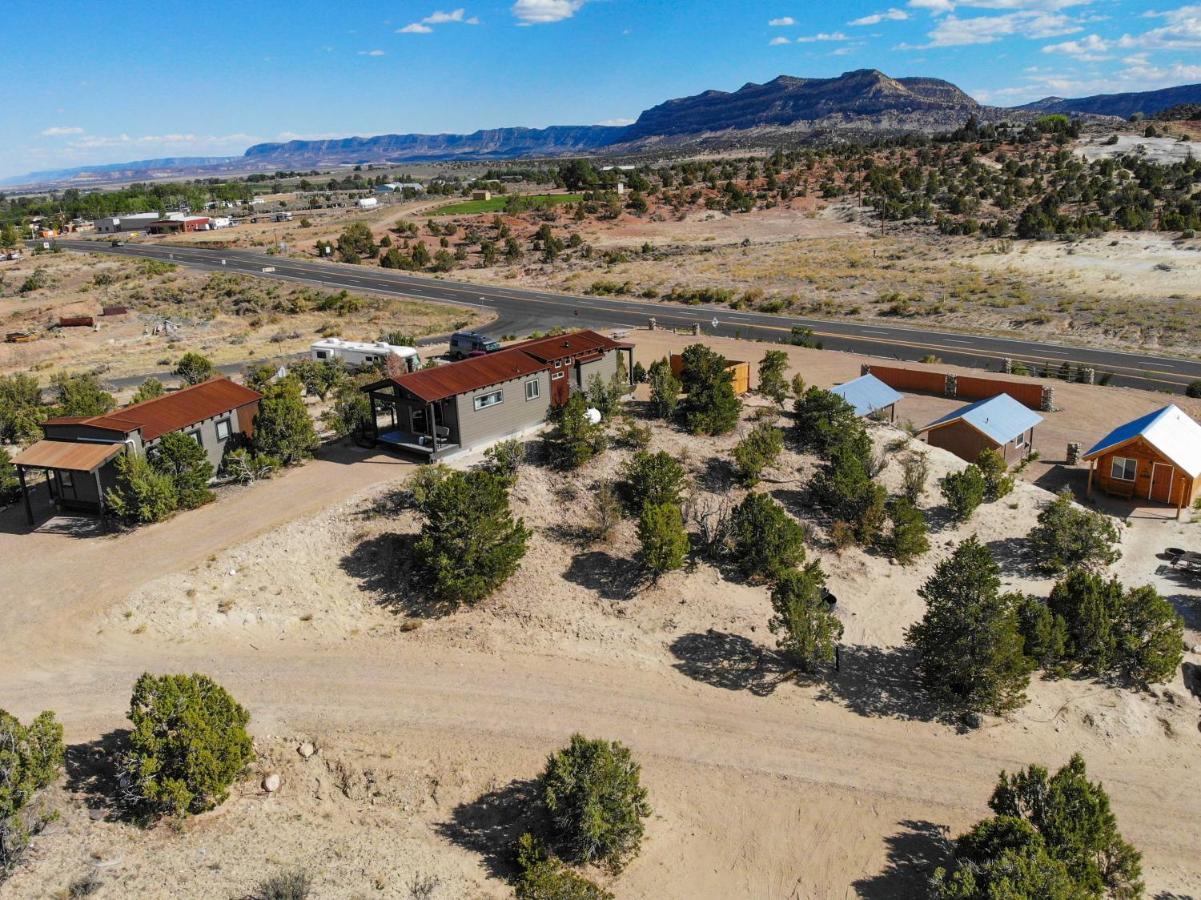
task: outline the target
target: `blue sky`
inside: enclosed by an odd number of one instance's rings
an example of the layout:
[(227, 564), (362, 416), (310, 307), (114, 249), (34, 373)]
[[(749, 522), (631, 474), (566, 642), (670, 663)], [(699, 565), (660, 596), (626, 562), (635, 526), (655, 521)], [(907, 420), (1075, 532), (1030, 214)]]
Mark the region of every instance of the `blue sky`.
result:
[(4, 55), (7, 85), (0, 115), (0, 177), (41, 169), (159, 157), (240, 154), (250, 143), (304, 137), (410, 132), (471, 131), (481, 127), (622, 122), (661, 100), (714, 88), (729, 90), (784, 74), (826, 77), (857, 68), (878, 68), (893, 76), (926, 75), (951, 79), (982, 102), (1010, 105), (1052, 94), (1073, 96), (1201, 81), (1201, 1), (1190, 5), (1133, 0), (860, 0), (818, 3), (807, 0), (442, 0), (235, 0), (4, 1)]

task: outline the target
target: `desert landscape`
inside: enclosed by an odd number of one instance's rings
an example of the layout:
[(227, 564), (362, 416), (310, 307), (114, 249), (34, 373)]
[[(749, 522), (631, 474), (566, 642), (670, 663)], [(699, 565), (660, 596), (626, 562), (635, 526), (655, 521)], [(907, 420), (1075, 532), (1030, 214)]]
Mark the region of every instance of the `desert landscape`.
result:
[[(810, 527), (809, 558), (821, 560), (844, 627), (840, 671), (802, 680), (773, 646), (767, 590), (703, 560), (648, 584), (633, 564), (638, 542), (629, 518), (602, 542), (587, 539), (595, 485), (618, 475), (630, 451), (610, 450), (566, 478), (536, 461), (520, 466), (512, 509), (532, 530), (529, 552), (516, 575), (483, 604), (447, 615), (425, 604), (403, 548), (420, 525), (402, 494), (413, 467), (354, 447), (332, 448), (301, 469), (223, 496), (210, 506), (131, 533), (84, 540), (68, 533), (1, 534), (12, 589), (41, 602), (6, 607), (4, 632), (23, 652), (5, 655), (6, 707), (23, 718), (53, 707), (68, 729), (67, 781), (51, 797), (62, 816), (34, 840), (29, 859), (5, 884), (6, 896), (35, 897), (91, 877), (101, 897), (243, 895), (265, 873), (303, 868), (313, 873), (313, 896), (414, 896), (423, 884), (436, 896), (503, 896), (521, 791), (546, 754), (575, 730), (616, 736), (639, 755), (654, 808), (644, 852), (617, 879), (596, 875), (622, 896), (660, 896), (665, 883), (688, 896), (900, 896), (915, 893), (949, 854), (949, 840), (986, 811), (984, 800), (998, 772), (1036, 761), (1057, 766), (1078, 750), (1109, 791), (1127, 837), (1141, 847), (1148, 891), (1186, 895), (1198, 876), (1191, 830), (1162, 828), (1164, 820), (1188, 821), (1196, 785), (1197, 702), (1180, 676), (1144, 692), (1086, 679), (1034, 679), (1025, 707), (966, 731), (924, 697), (903, 632), (923, 611), (917, 589), (942, 557), (969, 535), (998, 548), (1024, 536), (1052, 495), (1032, 482), (1054, 481), (1057, 444), (1096, 422), (1095, 399), (1102, 392), (1114, 420), (1155, 407), (1159, 399), (1138, 391), (1068, 384), (1040, 442), (1042, 460), (1024, 471), (1013, 494), (958, 526), (941, 518), (934, 483), (963, 463), (886, 425), (871, 426), (872, 441), (888, 456), (881, 480), (896, 491), (902, 456), (919, 448), (930, 458), (930, 485), (921, 502), (934, 520), (931, 553), (909, 567), (879, 554), (830, 548), (824, 521), (799, 499), (815, 461), (787, 449), (758, 486)], [(175, 829), (142, 829), (115, 816), (107, 793), (104, 749), (122, 730), (126, 691), (139, 672), (164, 669), (207, 671), (250, 709), (257, 759), (226, 804)], [(1166, 545), (1201, 549), (1196, 525), (1150, 510), (1126, 516), (1116, 576), (1156, 586), (1186, 616), (1186, 644), (1198, 642), (1196, 597), (1157, 556)], [(721, 439), (699, 439), (650, 420), (652, 451), (664, 450), (686, 465), (690, 508), (742, 496), (721, 463), (748, 425)], [(788, 370), (821, 387), (857, 374), (861, 359), (791, 347)], [(1005, 552), (1005, 588), (1044, 594), (1051, 583)], [(639, 333), (636, 358), (644, 364), (687, 345), (687, 337)], [(919, 422), (955, 404), (939, 398), (908, 396), (899, 412)], [(718, 351), (756, 363), (764, 345), (715, 340)], [(268, 773), (280, 776), (279, 790), (266, 794), (259, 784)], [(90, 569), (90, 589), (74, 586), (80, 565)], [(744, 423), (769, 401), (750, 399)]]

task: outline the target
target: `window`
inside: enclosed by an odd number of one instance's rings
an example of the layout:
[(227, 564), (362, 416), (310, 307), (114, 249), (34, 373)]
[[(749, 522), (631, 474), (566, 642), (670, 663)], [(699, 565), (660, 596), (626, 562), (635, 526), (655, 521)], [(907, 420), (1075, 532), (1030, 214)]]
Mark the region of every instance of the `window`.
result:
[(329, 358), (329, 352), (324, 350), (317, 350), (316, 353), (316, 358), (319, 360), (324, 360)]
[(556, 359), (554, 363), (555, 368), (561, 368), (562, 364), (562, 360)]
[(197, 429), (192, 431), (186, 432), (187, 436), (195, 440), (198, 445), (203, 446), (203, 441), (201, 433), (199, 429)]
[(536, 379), (525, 382), (525, 396), (527, 401), (537, 399), (540, 395), (540, 387), (539, 383)]
[(559, 380), (565, 377), (565, 373), (561, 372), (557, 372), (552, 374), (552, 380)]
[(499, 390), (475, 397), (473, 401), (474, 409), (478, 411), (503, 402), (503, 391)]
[(1112, 458), (1111, 469), (1111, 477), (1117, 480), (1130, 481), (1135, 481), (1137, 470), (1137, 460), (1129, 458), (1117, 457)]
[(74, 490), (73, 477), (73, 473), (69, 471), (60, 470), (60, 479), (62, 487), (67, 490)]
[(226, 418), (217, 421), (215, 426), (217, 439), (220, 441), (226, 441), (231, 435), (231, 423), (230, 419)]

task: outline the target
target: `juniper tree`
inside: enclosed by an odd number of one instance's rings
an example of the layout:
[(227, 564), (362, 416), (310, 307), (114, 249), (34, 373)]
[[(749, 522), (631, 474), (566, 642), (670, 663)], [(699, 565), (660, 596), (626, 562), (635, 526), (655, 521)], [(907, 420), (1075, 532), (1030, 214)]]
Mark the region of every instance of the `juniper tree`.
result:
[(672, 372), (670, 364), (666, 358), (652, 362), (648, 372), (648, 379), (650, 387), (650, 410), (657, 418), (668, 419), (673, 416), (677, 408), (682, 385)]
[(776, 350), (768, 350), (760, 361), (758, 368), (758, 390), (760, 394), (772, 400), (782, 406), (788, 394), (788, 383), (785, 376), (788, 364), (788, 356), (784, 351)]
[(764, 469), (773, 465), (783, 449), (783, 431), (769, 422), (763, 421), (753, 426), (752, 430), (732, 449), (732, 455), (739, 478), (744, 485), (750, 487), (757, 483)]
[(587, 402), (582, 393), (573, 393), (565, 404), (551, 413), (552, 428), (544, 436), (543, 442), (549, 460), (556, 468), (569, 470), (579, 468), (605, 449), (607, 439), (602, 425), (589, 421)]
[(774, 614), (769, 623), (769, 628), (777, 637), (779, 647), (804, 671), (813, 672), (820, 664), (834, 662), (837, 641), (842, 637), (843, 626), (826, 601), (825, 578), (819, 563), (815, 561), (800, 569), (793, 569), (783, 572), (772, 589), (771, 600)]
[(748, 580), (773, 582), (789, 569), (803, 562), (805, 554), (804, 546), (805, 532), (803, 527), (788, 515), (782, 506), (768, 495), (751, 493), (735, 509), (731, 517), (730, 530), (735, 565)]
[(643, 506), (638, 525), (639, 560), (643, 568), (656, 578), (666, 572), (678, 569), (683, 566), (688, 547), (688, 539), (679, 505), (668, 503), (647, 503)]
[(955, 520), (962, 522), (967, 521), (984, 500), (987, 492), (987, 483), (980, 469), (975, 464), (970, 464), (960, 471), (948, 473), (940, 482), (940, 487), (945, 500)]
[(702, 344), (692, 344), (682, 352), (683, 365), (680, 382), (686, 395), (681, 408), (685, 427), (691, 434), (721, 435), (732, 431), (739, 421), (742, 405), (733, 388), (732, 377), (725, 358)]
[(1064, 490), (1038, 515), (1038, 523), (1027, 538), (1030, 549), (1043, 570), (1052, 573), (1078, 567), (1089, 569), (1101, 569), (1117, 561), (1121, 555), (1116, 546), (1119, 539), (1118, 530), (1110, 518), (1100, 513), (1084, 509), (1075, 504), (1070, 491)]
[(654, 452), (638, 451), (621, 468), (622, 487), (630, 509), (637, 513), (646, 504), (679, 504), (687, 477), (684, 467), (667, 451)]

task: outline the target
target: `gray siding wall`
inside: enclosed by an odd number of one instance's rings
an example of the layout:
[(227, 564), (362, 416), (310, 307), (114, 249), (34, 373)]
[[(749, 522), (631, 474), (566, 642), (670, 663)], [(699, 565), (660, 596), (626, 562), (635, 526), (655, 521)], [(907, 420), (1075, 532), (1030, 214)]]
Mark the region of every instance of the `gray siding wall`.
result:
[[(539, 373), (460, 395), (456, 399), (459, 427), (459, 444), (466, 449), (508, 436), (539, 424), (546, 419), (550, 403), (549, 372), (543, 371)], [(504, 398), (502, 403), (479, 410), (474, 409), (474, 397), (503, 389)], [(537, 381), (539, 385), (539, 397), (533, 400), (525, 400), (525, 381)]]
[[(68, 441), (104, 443), (124, 443), (126, 437), (119, 433), (84, 425), (44, 425), (43, 429), (47, 439)], [(135, 450), (141, 450), (141, 436), (137, 432), (128, 436), (133, 442)]]
[[(191, 425), (181, 431), (188, 434), (199, 429), (202, 446), (215, 470), (219, 468), (227, 450), (238, 446), (242, 433), (236, 409)], [(217, 422), (229, 419), (230, 433), (228, 439), (220, 440), (217, 435)], [(149, 451), (159, 445), (161, 437), (146, 443), (146, 450)]]
[(602, 359), (578, 365), (580, 381), (578, 386), (587, 391), (589, 382), (593, 375), (599, 375), (606, 382), (612, 378), (617, 369), (617, 356), (619, 351), (607, 352)]

